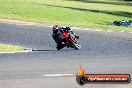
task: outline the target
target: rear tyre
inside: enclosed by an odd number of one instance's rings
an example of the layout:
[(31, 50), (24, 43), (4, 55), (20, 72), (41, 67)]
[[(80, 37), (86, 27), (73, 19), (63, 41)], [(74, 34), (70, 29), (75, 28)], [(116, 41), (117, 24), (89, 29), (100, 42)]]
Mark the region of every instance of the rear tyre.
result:
[(58, 47), (55, 48), (58, 50), (60, 50), (60, 48)]

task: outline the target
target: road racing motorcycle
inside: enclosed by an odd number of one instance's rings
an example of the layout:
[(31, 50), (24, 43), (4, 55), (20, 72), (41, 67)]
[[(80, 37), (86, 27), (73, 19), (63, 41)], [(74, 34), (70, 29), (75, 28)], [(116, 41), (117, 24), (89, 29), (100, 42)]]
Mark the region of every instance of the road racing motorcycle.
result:
[(66, 44), (68, 48), (70, 47), (75, 49), (78, 50), (82, 47), (81, 46), (77, 41), (74, 34), (73, 33), (69, 33), (68, 30), (61, 29), (60, 31), (59, 29), (58, 35), (59, 33), (59, 38), (61, 38), (62, 42), (62, 43)]

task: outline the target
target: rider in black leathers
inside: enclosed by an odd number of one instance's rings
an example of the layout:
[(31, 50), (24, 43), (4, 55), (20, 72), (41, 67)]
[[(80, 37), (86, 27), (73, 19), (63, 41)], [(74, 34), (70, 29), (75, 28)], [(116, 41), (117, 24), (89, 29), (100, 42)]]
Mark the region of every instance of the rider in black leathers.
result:
[(56, 43), (57, 43), (57, 47), (55, 47), (59, 50), (65, 47), (65, 46), (69, 47), (65, 44), (62, 44), (63, 41), (59, 38), (59, 36), (58, 31), (62, 29), (68, 31), (70, 33), (72, 33), (75, 37), (75, 38), (79, 39), (79, 36), (76, 36), (74, 32), (73, 34), (73, 32), (69, 27), (59, 27), (58, 25), (54, 25), (53, 28), (53, 32), (52, 36)]

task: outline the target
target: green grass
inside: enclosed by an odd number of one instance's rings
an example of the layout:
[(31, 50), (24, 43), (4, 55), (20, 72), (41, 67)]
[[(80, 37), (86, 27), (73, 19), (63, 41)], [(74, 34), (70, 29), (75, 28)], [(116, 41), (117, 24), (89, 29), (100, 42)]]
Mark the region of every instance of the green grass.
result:
[(13, 52), (20, 51), (24, 51), (25, 48), (20, 46), (16, 46), (4, 44), (0, 44), (0, 52)]
[(0, 0), (0, 17), (3, 18), (15, 19), (19, 20), (30, 21), (47, 24), (57, 24), (66, 26), (70, 26), (94, 28), (100, 28), (104, 30), (108, 30), (106, 29), (117, 31), (121, 31), (132, 32), (132, 27), (111, 27), (110, 28), (109, 23), (112, 22), (116, 20), (132, 20), (132, 2), (125, 2), (118, 0)]

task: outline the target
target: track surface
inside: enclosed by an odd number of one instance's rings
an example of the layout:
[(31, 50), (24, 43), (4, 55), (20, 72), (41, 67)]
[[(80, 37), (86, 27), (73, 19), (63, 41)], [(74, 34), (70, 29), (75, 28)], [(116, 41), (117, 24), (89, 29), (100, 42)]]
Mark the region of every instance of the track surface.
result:
[[(26, 25), (22, 24), (6, 23), (2, 23), (1, 21), (0, 26), (0, 43), (4, 43), (17, 45), (21, 45), (29, 48), (36, 49), (36, 51), (32, 52), (25, 53), (5, 54), (0, 54), (0, 88), (63, 88), (80, 88), (81, 86), (77, 84), (74, 76), (63, 77), (45, 77), (42, 75), (49, 74), (76, 74), (76, 70), (79, 65), (81, 65), (86, 69), (87, 73), (128, 73), (132, 75), (132, 34), (128, 33), (106, 32), (97, 32), (77, 30), (72, 30), (76, 32), (76, 34), (80, 36), (80, 37), (79, 41), (82, 46), (82, 47), (79, 51), (77, 50), (64, 48), (63, 50), (59, 51), (58, 52), (55, 48), (55, 44), (51, 36), (52, 32), (51, 28), (41, 25)], [(84, 88), (130, 88), (132, 84), (99, 84), (101, 85), (95, 84), (89, 84), (82, 87)]]

